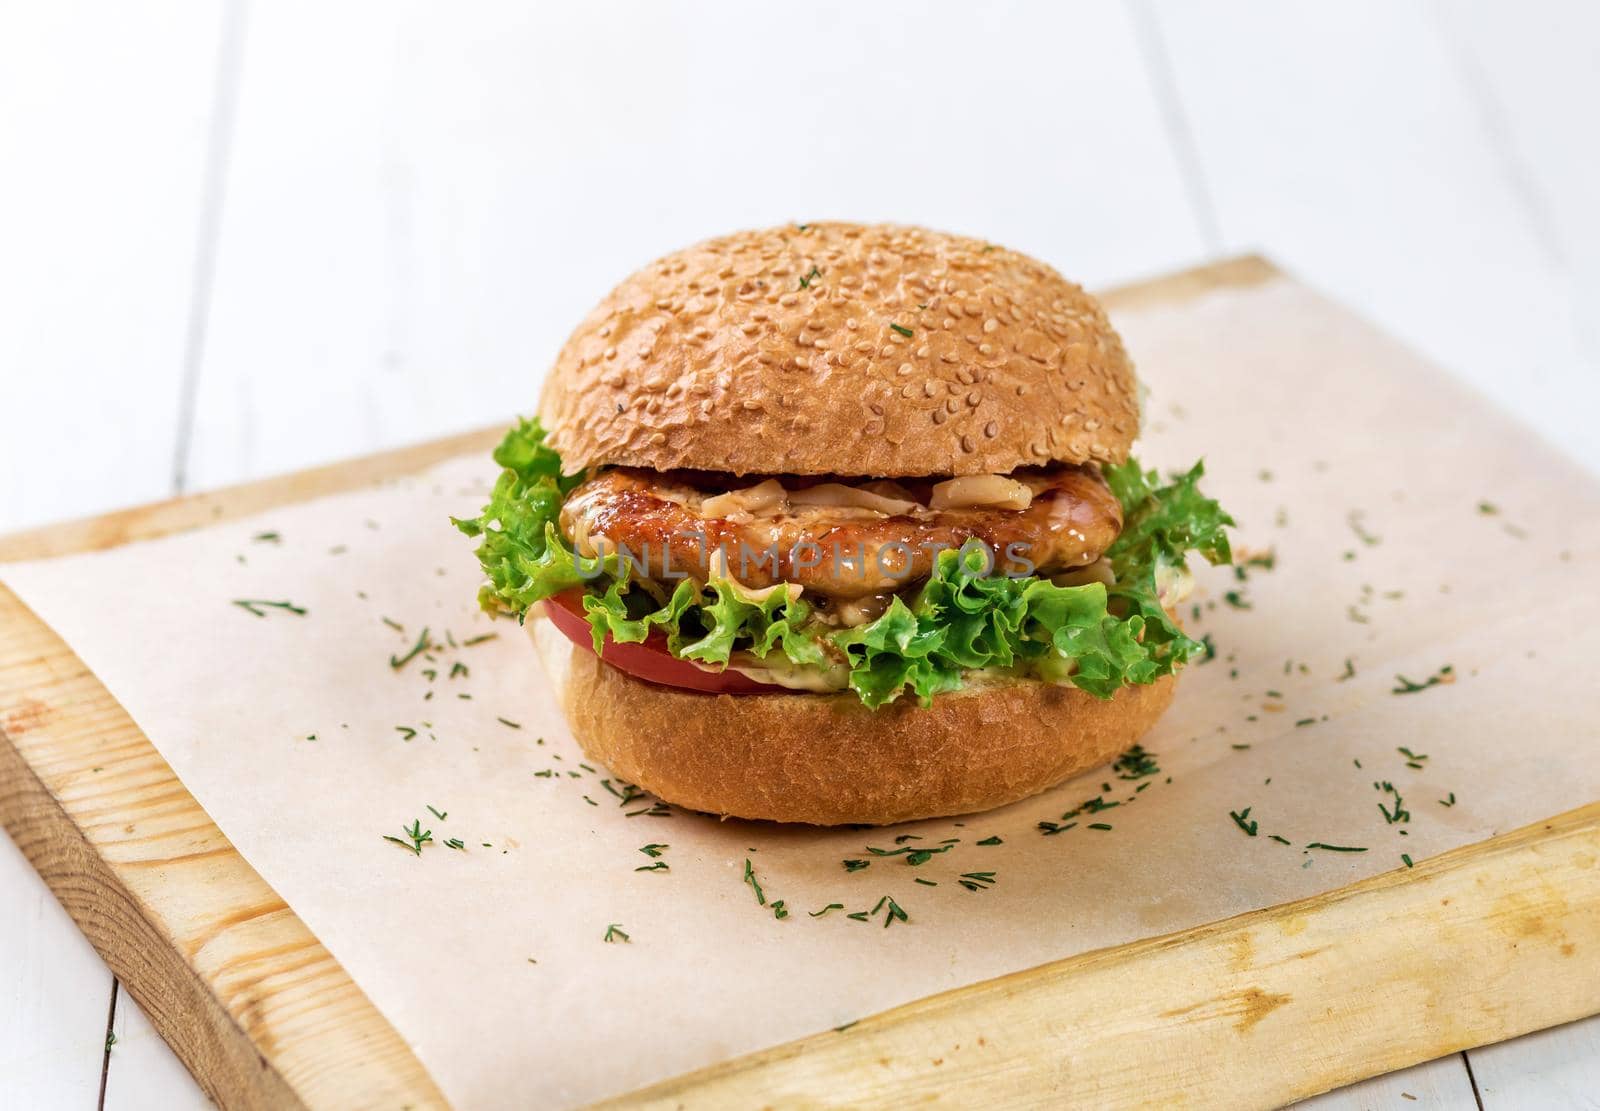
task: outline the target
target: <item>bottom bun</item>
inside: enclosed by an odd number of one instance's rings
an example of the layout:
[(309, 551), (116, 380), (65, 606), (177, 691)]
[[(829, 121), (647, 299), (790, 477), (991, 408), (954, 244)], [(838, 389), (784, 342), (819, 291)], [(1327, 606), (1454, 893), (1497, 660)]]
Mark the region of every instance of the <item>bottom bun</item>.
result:
[(723, 816), (825, 825), (883, 824), (990, 809), (1036, 794), (1078, 773), (1108, 763), (1144, 735), (1170, 703), (1175, 687), (1171, 676), (1149, 686), (1125, 687), (1107, 701), (1072, 687), (1029, 681), (984, 684), (939, 696), (925, 709), (908, 697), (869, 711), (852, 692), (713, 695), (683, 691), (636, 680), (571, 642), (545, 618), (530, 619), (527, 625), (576, 740), (588, 755), (669, 804)]

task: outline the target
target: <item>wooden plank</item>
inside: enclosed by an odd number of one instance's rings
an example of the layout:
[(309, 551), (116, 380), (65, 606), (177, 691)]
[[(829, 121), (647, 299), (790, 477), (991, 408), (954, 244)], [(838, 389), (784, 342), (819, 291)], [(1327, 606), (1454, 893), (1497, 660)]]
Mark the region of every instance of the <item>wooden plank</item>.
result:
[(0, 440), (0, 475), (5, 475), (0, 530), (156, 498), (169, 492), (206, 157), (207, 132), (220, 26), (218, 6), (198, 0), (161, 0), (138, 5), (56, 4), (7, 6), (0, 38), (0, 166), (4, 167), (4, 205), (0, 205), (0, 357), (5, 412), (11, 417)]
[(1518, 194), (1528, 222), (1554, 264), (1579, 282), (1578, 305), (1591, 305), (1600, 283), (1600, 215), (1592, 199), (1600, 184), (1600, 145), (1591, 134), (1573, 130), (1573, 107), (1600, 100), (1600, 9), (1553, 0), (1528, 0), (1511, 10), (1490, 0), (1462, 0), (1434, 11), (1470, 92), (1494, 138), (1509, 185)]
[[(849, 1030), (780, 1047), (660, 1086), (631, 1100), (645, 1105), (687, 1097), (713, 1105), (745, 1105), (753, 1086), (794, 1102), (858, 1102), (925, 1091), (1060, 1101), (1065, 1091), (1099, 1107), (1197, 1095), (1184, 1063), (1207, 1060), (1204, 1096), (1261, 1107), (1473, 1044), (1600, 1010), (1600, 982), (1575, 972), (1572, 956), (1600, 942), (1600, 810), (1598, 806), (1313, 900), (1078, 958), (944, 995), (865, 1020)], [(349, 1106), (360, 1094), (374, 1104), (439, 1105), (443, 1100), (409, 1051), (329, 954), (236, 853), (117, 704), (52, 632), (0, 589), (0, 813), (29, 857), (209, 1093), (243, 1105)], [(490, 430), (348, 464), (0, 541), (3, 558), (81, 550), (167, 533), (393, 476), (493, 441)], [(1270, 280), (1270, 267), (1247, 259), (1109, 297), (1114, 306), (1191, 297), (1207, 289)], [(925, 1047), (948, 1047), (935, 1066)], [(845, 1077), (829, 1069), (867, 1064)]]
[(1471, 1111), (1476, 1105), (1471, 1079), (1462, 1054), (1451, 1055), (1369, 1079), (1310, 1098), (1294, 1105), (1297, 1111), (1371, 1111), (1375, 1108), (1411, 1111)]
[(423, 469), (433, 463), (475, 450), (489, 450), (504, 435), (504, 425), (492, 427), (283, 476), (255, 481), (0, 537), (0, 562), (35, 559), (81, 551), (98, 550), (255, 514), (271, 508), (352, 489), (387, 478)]
[(7, 590), (0, 592), (0, 822), (212, 1098), (240, 1107), (443, 1106), (443, 1100), (412, 1054), (326, 950), (235, 851), (118, 704), (57, 637)]
[(0, 836), (0, 884), (5, 912), (0, 915), (0, 953), (4, 953), (4, 989), (0, 994), (0, 1104), (21, 1107), (93, 1107), (98, 1092), (103, 1054), (102, 1046), (112, 982), (110, 973), (21, 853), (5, 838)]
[(1337, 891), (1163, 937), (1091, 953), (909, 1004), (856, 1024), (697, 1072), (615, 1101), (614, 1107), (746, 1107), (754, 1090), (771, 1106), (877, 1106), (966, 1093), (998, 1106), (1119, 1106), (1273, 1107), (1359, 1078), (1599, 1011), (1600, 807), (1598, 803)]
[[(1575, 106), (1600, 102), (1600, 8), (1551, 0), (1528, 0), (1513, 7), (1469, 0), (1432, 8), (1464, 88), (1496, 151), (1496, 174), (1516, 200), (1522, 220), (1556, 286), (1545, 311), (1575, 332), (1584, 362), (1569, 365), (1533, 358), (1521, 377), (1535, 382), (1539, 396), (1557, 399), (1539, 418), (1565, 446), (1593, 444), (1592, 415), (1600, 409), (1600, 267), (1600, 214), (1593, 200), (1600, 191), (1600, 147), (1591, 128), (1583, 127)], [(1600, 452), (1577, 452), (1590, 464), (1600, 460)]]
[(115, 1041), (109, 1055), (104, 1098), (101, 1111), (204, 1111), (212, 1105), (134, 999), (124, 991), (119, 993), (114, 1024)]
[(1600, 1017), (1535, 1032), (1518, 1039), (1474, 1049), (1469, 1056), (1485, 1111), (1544, 1111), (1551, 1108), (1592, 1108), (1600, 1091)]
[[(253, 6), (191, 466), (197, 485), (212, 486), (484, 424), (533, 406), (545, 367), (599, 292), (660, 253), (732, 228), (822, 217), (919, 222), (1018, 243), (1092, 286), (1173, 267), (1204, 256), (1125, 13), (1116, 5), (1000, 6), (977, 20), (956, 0), (921, 4), (916, 20), (838, 0), (813, 5), (802, 20), (786, 8), (724, 0), (697, 5), (694, 19), (662, 7), (611, 1), (538, 7), (488, 4), (465, 20), (446, 7), (379, 3)], [(929, 82), (929, 59), (959, 59), (961, 96)], [(1062, 106), (1105, 103), (1116, 111), (1070, 111)]]
[[(1241, 0), (1201, 6), (1161, 0), (1155, 9), (1208, 195), (1226, 251), (1265, 247), (1287, 268), (1359, 310), (1542, 431), (1593, 469), (1600, 470), (1600, 444), (1588, 428), (1600, 374), (1600, 339), (1582, 311), (1600, 285), (1589, 285), (1587, 303), (1576, 292), (1534, 216), (1459, 59), (1421, 4), (1264, 5)], [(1585, 172), (1566, 186), (1572, 209), (1593, 229), (1594, 142), (1571, 131), (1571, 106), (1583, 99), (1540, 98), (1548, 113), (1548, 143), (1572, 144), (1589, 155), (1569, 155), (1563, 165), (1582, 163)], [(1585, 36), (1547, 11), (1544, 37), (1517, 34), (1544, 67), (1546, 44), (1560, 38), (1573, 65), (1549, 68), (1556, 89), (1583, 55)], [(1500, 16), (1506, 25), (1522, 21), (1520, 10)]]
[[(0, 18), (0, 153), (6, 203), (0, 207), (0, 394), (8, 419), (0, 444), (0, 531), (145, 500), (170, 491), (176, 417), (207, 151), (206, 132), (220, 24), (216, 6), (196, 0), (162, 0), (138, 5), (9, 5)], [(18, 851), (0, 844), (0, 943), (8, 976), (0, 1000), (0, 1103), (20, 1107), (94, 1106), (101, 1082), (112, 975)]]

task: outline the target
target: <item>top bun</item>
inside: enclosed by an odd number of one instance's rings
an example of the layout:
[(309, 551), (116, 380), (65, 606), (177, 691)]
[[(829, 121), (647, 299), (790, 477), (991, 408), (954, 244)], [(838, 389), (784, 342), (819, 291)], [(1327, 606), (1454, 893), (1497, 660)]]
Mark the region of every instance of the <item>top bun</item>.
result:
[(564, 345), (546, 384), (539, 412), (553, 442), (573, 468), (607, 464), (765, 474), (827, 474), (894, 477), (1004, 473), (1026, 464), (1123, 462), (1139, 429), (1134, 368), (1096, 299), (1027, 255), (976, 240), (908, 226), (826, 223), (744, 232), (713, 239), (666, 256), (625, 280), (590, 313)]

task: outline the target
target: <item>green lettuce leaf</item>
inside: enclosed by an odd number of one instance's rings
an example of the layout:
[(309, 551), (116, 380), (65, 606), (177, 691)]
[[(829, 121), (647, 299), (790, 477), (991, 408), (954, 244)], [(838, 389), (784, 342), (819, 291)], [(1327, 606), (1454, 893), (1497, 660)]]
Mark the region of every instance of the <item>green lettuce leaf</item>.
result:
[(703, 587), (687, 579), (681, 580), (665, 604), (656, 608), (650, 595), (630, 582), (615, 552), (597, 560), (579, 557), (559, 532), (559, 513), (564, 496), (582, 480), (583, 474), (563, 475), (559, 454), (546, 443), (546, 433), (537, 419), (518, 421), (493, 454), (503, 469), (488, 503), (476, 519), (451, 519), (459, 530), (482, 541), (476, 553), (489, 581), (480, 589), (479, 602), (487, 612), (523, 619), (534, 604), (575, 587), (585, 588), (584, 606), (598, 652), (608, 634), (619, 642), (643, 642), (654, 628), (667, 633), (669, 650), (678, 657), (725, 665), (736, 647), (762, 657), (777, 648), (798, 665), (824, 665), (827, 655), (807, 625), (811, 608), (784, 585), (758, 601), (729, 581), (715, 581)]
[(1204, 644), (1186, 636), (1160, 603), (1160, 574), (1182, 571), (1187, 552), (1196, 551), (1213, 564), (1232, 561), (1226, 527), (1234, 523), (1216, 502), (1200, 493), (1197, 483), (1204, 472), (1201, 462), (1166, 485), (1132, 461), (1103, 471), (1124, 512), (1124, 528), (1107, 553), (1116, 583), (1057, 586), (1044, 578), (985, 575), (989, 561), (980, 546), (940, 554), (931, 577), (908, 607), (896, 602), (876, 621), (831, 637), (851, 662), (850, 684), (869, 707), (891, 701), (908, 688), (926, 705), (936, 693), (960, 687), (966, 669), (1026, 667), (1042, 677), (1071, 683), (1101, 698), (1111, 698), (1121, 686), (1152, 683), (1205, 652)]
[(812, 620), (811, 608), (785, 584), (762, 596), (728, 580), (680, 580), (666, 601), (631, 580), (615, 555), (593, 561), (578, 557), (559, 532), (560, 503), (583, 475), (565, 475), (537, 420), (524, 420), (511, 430), (493, 456), (504, 470), (479, 518), (454, 521), (459, 530), (482, 541), (476, 552), (488, 579), (479, 600), (487, 611), (523, 618), (532, 605), (562, 591), (579, 588), (597, 652), (608, 635), (622, 644), (642, 642), (659, 629), (673, 656), (724, 666), (736, 650), (762, 658), (777, 650), (796, 665), (821, 667), (841, 658), (848, 664), (849, 686), (869, 708), (881, 706), (909, 691), (922, 703), (961, 687), (969, 670), (1013, 668), (1108, 698), (1124, 685), (1152, 683), (1204, 652), (1204, 646), (1183, 633), (1160, 603), (1160, 580), (1181, 570), (1190, 550), (1215, 563), (1229, 563), (1228, 514), (1198, 490), (1202, 464), (1166, 483), (1133, 461), (1103, 471), (1124, 510), (1124, 529), (1106, 554), (1116, 583), (1060, 586), (1040, 577), (1010, 578), (994, 574), (981, 544), (940, 553), (930, 577), (914, 594), (895, 597), (880, 618), (860, 626), (835, 632)]
[(1203, 460), (1162, 487), (1157, 471), (1142, 471), (1137, 461), (1130, 459), (1126, 463), (1102, 468), (1104, 478), (1124, 509), (1123, 529), (1107, 554), (1115, 566), (1120, 557), (1126, 564), (1137, 563), (1142, 552), (1151, 551), (1180, 565), (1187, 550), (1197, 551), (1213, 564), (1231, 563), (1231, 550), (1225, 529), (1235, 523), (1217, 502), (1202, 495), (1197, 483), (1204, 474)]
[(1204, 646), (1183, 633), (1159, 602), (1159, 574), (1184, 569), (1186, 553), (1195, 550), (1213, 565), (1231, 563), (1231, 546), (1225, 529), (1235, 523), (1217, 502), (1201, 494), (1197, 483), (1204, 473), (1203, 461), (1162, 487), (1155, 471), (1143, 472), (1132, 459), (1123, 464), (1105, 468), (1103, 474), (1124, 508), (1124, 528), (1107, 553), (1116, 582), (1109, 592), (1113, 609), (1129, 619), (1140, 618), (1145, 622), (1143, 641), (1159, 664), (1158, 678), (1205, 652)]
[(869, 707), (893, 700), (908, 686), (924, 705), (939, 693), (961, 687), (966, 670), (1024, 665), (1051, 678), (1063, 679), (1101, 697), (1109, 697), (1124, 684), (1150, 682), (1165, 672), (1140, 640), (1144, 618), (1121, 619), (1108, 612), (1108, 592), (1102, 583), (1060, 587), (1044, 579), (985, 576), (989, 561), (980, 547), (970, 545), (959, 552), (940, 552), (933, 574), (908, 607), (897, 598), (885, 614), (873, 622), (834, 635), (832, 643), (845, 652), (851, 663), (850, 684)]
[(664, 606), (657, 610), (634, 614), (629, 607), (630, 601), (649, 596), (632, 589), (627, 579), (614, 580), (601, 594), (586, 593), (583, 599), (584, 610), (591, 627), (594, 647), (597, 654), (601, 652), (607, 635), (618, 643), (637, 643), (645, 641), (655, 626), (677, 632), (683, 614), (698, 601), (699, 593), (694, 584), (687, 579), (682, 581)]
[(476, 553), (488, 579), (478, 596), (485, 611), (522, 618), (530, 606), (555, 594), (596, 581), (599, 576), (614, 570), (615, 558), (581, 561), (561, 537), (558, 524), (561, 505), (566, 493), (583, 479), (581, 475), (562, 476), (559, 454), (545, 443), (545, 432), (536, 420), (523, 420), (507, 434), (492, 456), (504, 468), (479, 518), (451, 520), (461, 532), (483, 540)]
[(813, 635), (803, 629), (811, 610), (783, 584), (759, 602), (741, 594), (738, 587), (725, 581), (714, 581), (703, 587), (688, 579), (681, 581), (665, 605), (638, 613), (647, 594), (618, 579), (602, 594), (586, 593), (583, 606), (592, 629), (597, 653), (608, 634), (619, 643), (642, 642), (657, 627), (667, 634), (668, 649), (673, 655), (706, 663), (726, 665), (736, 646), (762, 658), (780, 648), (791, 662), (804, 665), (823, 665), (827, 656)]
[[(896, 699), (909, 686), (921, 701), (928, 704), (934, 695), (962, 686), (961, 668), (951, 663), (951, 656), (944, 651), (948, 631), (914, 612), (898, 597), (894, 597), (885, 613), (872, 622), (833, 635), (832, 642), (850, 659), (849, 685), (870, 709)], [(954, 556), (946, 551), (941, 557)]]

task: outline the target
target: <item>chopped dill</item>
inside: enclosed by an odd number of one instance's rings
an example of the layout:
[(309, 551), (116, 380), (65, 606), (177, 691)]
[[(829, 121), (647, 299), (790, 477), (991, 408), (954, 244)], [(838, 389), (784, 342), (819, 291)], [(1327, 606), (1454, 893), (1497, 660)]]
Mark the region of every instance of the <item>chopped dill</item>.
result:
[(254, 599), (235, 599), (231, 604), (242, 608), (258, 617), (266, 617), (266, 609), (274, 609), (300, 616), (308, 614), (308, 609), (296, 605), (290, 601), (273, 601)]
[(765, 906), (767, 902), (764, 892), (754, 872), (751, 860), (747, 857), (744, 863), (744, 872), (743, 876), (744, 882), (751, 887), (756, 897), (758, 905)]
[(969, 891), (979, 891), (987, 889), (995, 883), (995, 872), (987, 872), (963, 873), (959, 880), (960, 886)]
[(424, 627), (421, 632), (417, 641), (411, 649), (403, 656), (390, 656), (390, 666), (395, 670), (401, 670), (408, 662), (427, 651), (431, 646), (428, 627)]
[(1439, 685), (1451, 683), (1455, 680), (1453, 666), (1447, 664), (1442, 667), (1434, 674), (1421, 682), (1416, 682), (1402, 675), (1396, 674), (1396, 686), (1392, 689), (1391, 693), (1399, 695), (1416, 693)]

